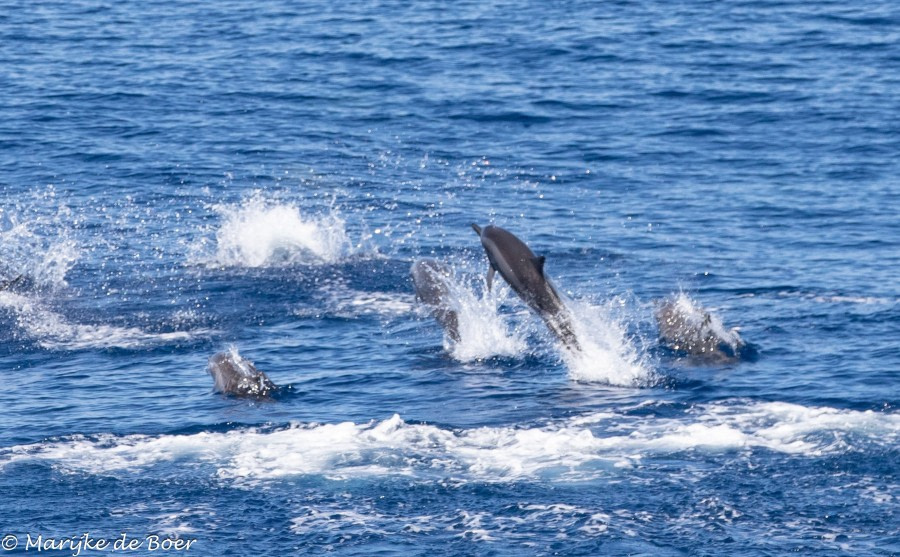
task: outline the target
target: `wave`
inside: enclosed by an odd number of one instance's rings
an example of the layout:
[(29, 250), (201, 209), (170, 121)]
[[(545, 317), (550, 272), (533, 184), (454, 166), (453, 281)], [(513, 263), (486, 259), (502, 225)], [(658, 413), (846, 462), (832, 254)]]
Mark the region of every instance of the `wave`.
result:
[(343, 220), (335, 208), (325, 214), (306, 216), (297, 205), (266, 199), (259, 192), (235, 204), (222, 204), (212, 207), (222, 220), (215, 232), (213, 253), (209, 253), (209, 240), (205, 238), (194, 246), (192, 258), (201, 264), (212, 266), (241, 267), (265, 267), (304, 264), (324, 264), (337, 262), (349, 254), (351, 245)]
[[(879, 296), (833, 292), (819, 292), (796, 289), (786, 289), (778, 288), (774, 290), (774, 295), (780, 298), (797, 298), (823, 304), (843, 304), (866, 305), (892, 305), (900, 303), (900, 298), (893, 296)], [(759, 291), (745, 291), (740, 293), (738, 297), (747, 298), (752, 298), (772, 292), (766, 288)]]
[(302, 424), (271, 430), (255, 428), (184, 435), (112, 435), (82, 436), (0, 449), (0, 470), (15, 462), (46, 462), (65, 471), (104, 475), (138, 472), (162, 463), (185, 462), (189, 467), (205, 464), (216, 477), (239, 484), (310, 475), (336, 479), (400, 476), (422, 481), (503, 482), (539, 479), (564, 482), (588, 480), (611, 474), (627, 474), (634, 466), (649, 467), (655, 457), (731, 452), (747, 455), (763, 449), (795, 458), (814, 458), (872, 448), (895, 446), (900, 435), (900, 414), (804, 406), (779, 402), (760, 403), (743, 400), (694, 406), (675, 417), (663, 418), (629, 411), (596, 413), (535, 426), (511, 426), (453, 429), (405, 421), (398, 416), (366, 423)]

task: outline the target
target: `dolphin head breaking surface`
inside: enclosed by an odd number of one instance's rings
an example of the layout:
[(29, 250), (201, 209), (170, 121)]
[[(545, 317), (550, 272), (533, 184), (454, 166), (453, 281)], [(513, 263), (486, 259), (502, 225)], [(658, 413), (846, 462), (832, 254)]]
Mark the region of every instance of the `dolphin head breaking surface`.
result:
[(748, 352), (746, 344), (735, 329), (726, 329), (719, 317), (709, 312), (683, 293), (657, 303), (656, 316), (661, 343), (678, 353), (704, 359), (710, 362), (725, 362), (739, 359)]
[(563, 342), (565, 346), (578, 350), (579, 345), (572, 329), (570, 315), (553, 285), (544, 274), (545, 257), (536, 256), (524, 242), (507, 230), (490, 224), (483, 228), (473, 223), (472, 227), (479, 236), (490, 263), (487, 278), (487, 285), (490, 290), (495, 272), (499, 273), (515, 292), (528, 306), (539, 314), (553, 334)]
[(277, 390), (276, 385), (262, 372), (257, 369), (252, 362), (240, 356), (235, 348), (217, 353), (209, 358), (207, 370), (214, 380), (214, 391), (239, 397), (263, 399), (267, 398)]

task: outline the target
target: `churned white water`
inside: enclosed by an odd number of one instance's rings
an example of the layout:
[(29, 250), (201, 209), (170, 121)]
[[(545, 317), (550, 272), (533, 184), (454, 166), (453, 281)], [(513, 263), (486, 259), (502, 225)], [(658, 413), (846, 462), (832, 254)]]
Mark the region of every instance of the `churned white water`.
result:
[(73, 436), (67, 439), (0, 449), (0, 467), (22, 461), (40, 460), (68, 470), (99, 474), (131, 473), (164, 462), (209, 465), (211, 474), (234, 481), (271, 480), (305, 474), (336, 478), (398, 475), (426, 480), (481, 481), (491, 482), (542, 478), (557, 481), (585, 480), (615, 473), (616, 469), (628, 469), (648, 459), (696, 451), (712, 453), (764, 450), (810, 458), (853, 451), (860, 445), (892, 445), (900, 435), (900, 414), (858, 411), (775, 402), (741, 402), (701, 404), (673, 417), (636, 416), (625, 413), (597, 413), (531, 426), (510, 426), (457, 429), (407, 422), (397, 416), (365, 423), (306, 423), (269, 431), (252, 428), (219, 433), (205, 432), (188, 435)]
[(337, 262), (349, 253), (351, 244), (343, 220), (335, 208), (320, 214), (307, 213), (294, 203), (269, 199), (258, 192), (236, 204), (221, 204), (213, 207), (220, 221), (214, 233), (211, 249), (207, 245), (210, 241), (207, 237), (195, 247), (199, 261), (206, 264), (216, 266), (259, 267), (299, 264), (316, 264)]
[(505, 356), (510, 357), (522, 354), (527, 348), (523, 332), (513, 327), (500, 312), (500, 305), (508, 295), (508, 289), (497, 289), (491, 294), (480, 293), (475, 290), (469, 277), (456, 275), (447, 279), (447, 284), (459, 322), (459, 342), (452, 343), (446, 335), (444, 344), (454, 358), (462, 362), (469, 362), (497, 356)]
[(569, 376), (576, 381), (606, 383), (619, 386), (639, 386), (653, 379), (653, 373), (638, 348), (634, 338), (630, 337), (622, 320), (616, 317), (612, 307), (620, 305), (619, 300), (611, 300), (603, 305), (595, 305), (583, 300), (566, 302), (572, 317), (573, 329), (580, 346), (580, 351), (561, 346), (560, 353), (569, 371)]

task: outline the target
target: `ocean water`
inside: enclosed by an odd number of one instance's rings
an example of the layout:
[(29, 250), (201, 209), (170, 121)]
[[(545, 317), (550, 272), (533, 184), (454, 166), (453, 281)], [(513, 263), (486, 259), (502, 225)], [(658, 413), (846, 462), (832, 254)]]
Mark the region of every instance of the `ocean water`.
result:
[[(84, 550), (81, 554), (212, 555), (896, 555), (900, 553), (900, 10), (892, 1), (339, 2), (7, 2), (0, 14), (0, 279), (26, 278), (0, 293), (0, 529), (4, 554), (36, 554), (26, 536), (71, 544), (42, 554), (72, 555), (78, 537), (139, 540), (139, 549)], [(585, 351), (566, 351), (501, 279), (486, 292), (487, 259), (470, 223), (502, 225), (546, 258), (546, 271), (565, 298)], [(708, 310), (751, 348), (741, 359), (709, 362), (661, 346), (654, 314), (658, 301), (678, 295)], [(462, 339), (455, 344), (415, 299), (409, 269), (422, 256), (451, 264)], [(250, 400), (214, 393), (206, 359), (232, 346), (282, 387), (273, 400)], [(187, 549), (154, 549), (152, 536), (193, 542)]]

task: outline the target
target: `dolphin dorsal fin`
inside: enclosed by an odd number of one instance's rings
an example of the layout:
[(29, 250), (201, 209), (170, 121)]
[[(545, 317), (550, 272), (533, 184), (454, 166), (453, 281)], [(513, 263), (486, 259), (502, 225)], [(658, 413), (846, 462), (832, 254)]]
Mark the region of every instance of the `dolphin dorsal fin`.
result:
[(532, 260), (536, 267), (540, 275), (544, 275), (544, 270), (545, 256), (541, 255), (542, 256), (535, 256)]

